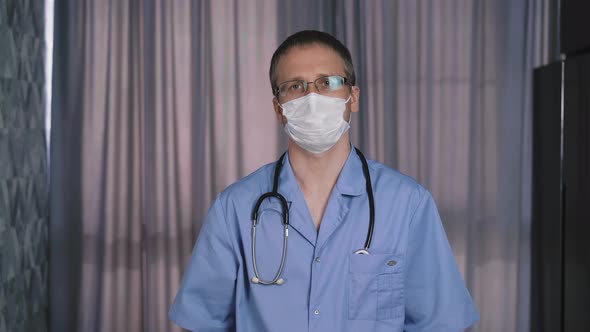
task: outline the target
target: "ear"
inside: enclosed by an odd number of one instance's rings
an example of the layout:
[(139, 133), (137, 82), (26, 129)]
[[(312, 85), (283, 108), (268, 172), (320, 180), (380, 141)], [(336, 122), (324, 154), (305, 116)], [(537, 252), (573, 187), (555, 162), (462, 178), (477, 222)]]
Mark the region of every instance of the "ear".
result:
[(273, 101), (273, 107), (276, 117), (278, 121), (281, 125), (285, 125), (287, 121), (285, 117), (284, 117), (282, 113), (282, 109), (276, 97), (273, 97), (272, 103)]
[(359, 104), (360, 88), (357, 86), (353, 86), (352, 89), (351, 93), (350, 106), (350, 111), (353, 113), (355, 113), (359, 111)]

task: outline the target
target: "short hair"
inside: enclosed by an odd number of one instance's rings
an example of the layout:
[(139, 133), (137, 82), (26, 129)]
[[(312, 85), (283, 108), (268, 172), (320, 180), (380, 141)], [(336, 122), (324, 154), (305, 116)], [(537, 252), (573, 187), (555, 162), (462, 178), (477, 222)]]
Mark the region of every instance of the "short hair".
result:
[(340, 56), (344, 63), (345, 68), (344, 68), (347, 80), (350, 84), (354, 86), (356, 82), (356, 77), (351, 55), (347, 47), (336, 38), (328, 33), (314, 30), (304, 30), (291, 35), (284, 40), (274, 53), (271, 60), (269, 74), (271, 86), (274, 96), (278, 88), (277, 83), (277, 67), (280, 60), (291, 48), (316, 44), (325, 46), (335, 51)]

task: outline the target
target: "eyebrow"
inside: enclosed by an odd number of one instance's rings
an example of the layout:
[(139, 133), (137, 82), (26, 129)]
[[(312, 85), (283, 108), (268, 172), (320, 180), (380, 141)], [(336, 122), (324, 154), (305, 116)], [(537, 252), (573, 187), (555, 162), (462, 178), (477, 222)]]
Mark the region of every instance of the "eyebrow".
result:
[[(339, 76), (346, 77), (346, 75), (345, 74), (333, 73), (320, 73), (316, 78), (332, 76)], [(296, 77), (292, 77), (282, 82), (287, 82), (299, 80), (305, 81), (305, 79), (301, 76), (294, 76)]]

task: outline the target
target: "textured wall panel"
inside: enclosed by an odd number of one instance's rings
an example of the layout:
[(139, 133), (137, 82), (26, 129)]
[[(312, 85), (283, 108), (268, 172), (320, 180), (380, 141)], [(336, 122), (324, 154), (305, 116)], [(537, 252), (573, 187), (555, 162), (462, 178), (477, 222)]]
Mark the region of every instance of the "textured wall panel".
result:
[(44, 13), (43, 0), (0, 0), (0, 332), (47, 331), (47, 263), (48, 205), (47, 182), (46, 147), (44, 127), (44, 42), (43, 35)]

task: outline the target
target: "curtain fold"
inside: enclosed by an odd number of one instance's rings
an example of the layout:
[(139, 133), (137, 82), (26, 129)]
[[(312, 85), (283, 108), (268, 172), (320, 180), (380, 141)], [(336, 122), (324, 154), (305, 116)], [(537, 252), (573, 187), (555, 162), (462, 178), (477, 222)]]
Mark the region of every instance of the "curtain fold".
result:
[[(272, 96), (267, 76), (268, 60), (277, 44), (275, 24), (258, 19), (259, 15), (274, 16), (275, 1), (225, 2), (148, 0), (98, 1), (56, 0), (55, 50), (52, 147), (51, 224), (50, 323), (52, 331), (179, 331), (168, 321), (167, 314), (207, 209), (217, 193), (239, 176), (253, 171), (263, 162), (271, 162), (282, 149), (272, 112)], [(260, 128), (273, 128), (269, 134)]]
[(180, 330), (168, 322), (166, 314), (199, 229), (199, 221), (209, 203), (202, 199), (205, 183), (203, 175), (205, 110), (210, 101), (202, 93), (209, 50), (202, 45), (209, 40), (205, 2), (179, 1), (112, 1), (56, 1), (55, 60), (52, 147), (52, 187), (51, 328), (55, 331), (166, 331)]
[(268, 68), (273, 51), (286, 36), (301, 29), (320, 29), (334, 34), (351, 49), (360, 88), (361, 112), (352, 117), (352, 141), (371, 157), (418, 179), (435, 195), (458, 264), (483, 319), (471, 331), (528, 331), (529, 283), (531, 68), (547, 62), (556, 55), (554, 1), (514, 0), (321, 1), (233, 0), (216, 1), (164, 0), (56, 0), (51, 168), (50, 275), (50, 326), (53, 331), (178, 331), (167, 320), (167, 309), (175, 294), (205, 214), (214, 197), (228, 185), (274, 159), (286, 148), (286, 139), (273, 113)]

